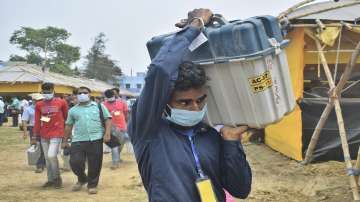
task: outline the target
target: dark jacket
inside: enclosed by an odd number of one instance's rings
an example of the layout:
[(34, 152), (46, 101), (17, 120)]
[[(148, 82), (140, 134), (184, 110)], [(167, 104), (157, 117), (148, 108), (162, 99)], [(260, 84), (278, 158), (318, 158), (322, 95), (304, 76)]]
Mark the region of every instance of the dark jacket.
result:
[[(188, 47), (200, 32), (195, 28), (189, 27), (176, 34), (174, 38), (167, 42), (161, 49), (150, 65), (149, 70), (145, 79), (145, 86), (140, 96), (134, 105), (131, 114), (128, 130), (134, 150), (142, 180), (149, 197), (149, 201), (173, 202), (177, 201), (192, 202), (199, 202), (200, 198), (195, 183), (198, 176), (196, 169), (194, 157), (192, 153), (190, 142), (186, 136), (181, 134), (181, 130), (166, 120), (163, 116), (164, 109), (170, 98), (171, 92), (178, 75), (178, 67), (188, 52)], [(225, 141), (216, 130), (202, 123), (193, 128), (196, 134), (194, 138), (197, 151), (199, 155), (201, 166), (207, 176), (211, 179), (217, 199), (221, 202), (226, 200), (223, 188), (235, 197), (246, 198), (251, 189), (251, 170), (241, 145), (238, 141)]]

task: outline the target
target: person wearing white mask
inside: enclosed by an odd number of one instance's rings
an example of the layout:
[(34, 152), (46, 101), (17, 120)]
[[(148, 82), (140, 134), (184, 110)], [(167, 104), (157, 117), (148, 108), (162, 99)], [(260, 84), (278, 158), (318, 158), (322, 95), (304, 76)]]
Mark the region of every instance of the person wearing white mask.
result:
[(62, 188), (62, 180), (60, 175), (59, 162), (57, 157), (62, 139), (64, 136), (65, 121), (68, 113), (68, 109), (66, 101), (60, 98), (54, 97), (54, 83), (43, 83), (41, 87), (42, 89), (42, 95), (44, 99), (36, 103), (35, 110), (34, 135), (31, 140), (32, 144), (36, 144), (38, 136), (40, 137), (45, 157), (47, 172), (48, 181), (43, 185), (43, 188)]
[[(103, 104), (98, 104), (95, 102), (90, 100), (90, 96), (91, 90), (86, 87), (80, 87), (77, 91), (77, 96), (78, 104), (72, 107), (69, 112), (69, 115), (66, 121), (65, 133), (64, 140), (71, 138), (71, 146), (66, 140), (62, 144), (62, 148), (66, 148), (71, 147), (70, 160), (70, 165), (73, 172), (77, 177), (77, 183), (73, 186), (72, 191), (79, 191), (87, 183), (88, 194), (96, 194), (102, 165), (103, 153), (103, 142), (107, 142), (110, 141), (111, 121), (111, 115)], [(105, 128), (103, 127), (102, 119), (99, 113), (102, 113), (102, 117), (104, 117), (105, 124)], [(87, 159), (88, 174), (85, 173), (85, 163)]]
[(190, 51), (188, 46), (198, 37), (205, 25), (212, 21), (212, 12), (207, 9), (196, 9), (188, 13), (188, 18), (176, 24), (181, 30), (167, 40), (150, 64), (145, 80), (145, 85), (140, 96), (132, 107), (128, 131), (134, 150), (139, 170), (149, 201), (185, 201), (190, 202), (211, 201), (226, 202), (224, 188), (232, 195), (239, 198), (246, 198), (250, 192), (252, 179), (251, 170), (240, 142), (241, 135), (247, 130), (247, 126), (231, 127), (225, 126), (218, 132), (203, 121), (207, 110), (207, 93), (206, 86), (207, 78), (203, 67), (184, 60)]
[(115, 94), (113, 89), (109, 89), (104, 92), (106, 99), (104, 103), (104, 106), (108, 109), (112, 116), (112, 134), (116, 137), (118, 138), (120, 145), (112, 148), (111, 150), (112, 156), (112, 165), (110, 168), (114, 170), (118, 168), (121, 161), (120, 156), (120, 154), (125, 143), (126, 138), (125, 135), (127, 129), (128, 113), (128, 108), (127, 103), (120, 99), (116, 99), (116, 94)]

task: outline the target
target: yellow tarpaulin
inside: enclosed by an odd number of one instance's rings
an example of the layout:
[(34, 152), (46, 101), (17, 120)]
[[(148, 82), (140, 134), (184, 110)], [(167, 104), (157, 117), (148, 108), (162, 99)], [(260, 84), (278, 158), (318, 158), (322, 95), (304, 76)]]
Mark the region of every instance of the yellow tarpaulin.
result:
[[(295, 110), (291, 113), (285, 117), (279, 122), (275, 124), (269, 126), (265, 128), (265, 143), (269, 146), (275, 150), (280, 152), (289, 157), (298, 160), (302, 160), (302, 125), (301, 112), (300, 108), (296, 106)], [(297, 100), (303, 97), (303, 81), (304, 59), (304, 28), (297, 28), (289, 34), (290, 42), (289, 46), (286, 49), (287, 57), (292, 81), (292, 85), (296, 99)]]
[(331, 47), (333, 46), (340, 33), (341, 29), (340, 27), (326, 27), (325, 30), (321, 31), (319, 35), (316, 36), (325, 44)]

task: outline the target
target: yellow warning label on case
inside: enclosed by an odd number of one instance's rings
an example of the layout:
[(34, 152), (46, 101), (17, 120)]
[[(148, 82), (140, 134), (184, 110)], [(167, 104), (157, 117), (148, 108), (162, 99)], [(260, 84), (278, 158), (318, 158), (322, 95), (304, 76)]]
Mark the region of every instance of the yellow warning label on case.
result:
[(258, 76), (254, 77), (248, 79), (251, 88), (254, 93), (258, 93), (263, 91), (271, 87), (272, 86), (272, 82), (271, 75), (269, 71), (267, 71), (262, 74)]

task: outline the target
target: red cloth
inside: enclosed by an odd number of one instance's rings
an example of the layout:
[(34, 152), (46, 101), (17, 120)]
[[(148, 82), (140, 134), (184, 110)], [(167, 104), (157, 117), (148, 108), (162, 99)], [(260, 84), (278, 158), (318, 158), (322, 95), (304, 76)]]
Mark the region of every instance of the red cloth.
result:
[(111, 102), (105, 101), (104, 104), (107, 109), (108, 109), (112, 116), (112, 124), (118, 128), (119, 128), (126, 131), (127, 129), (126, 117), (128, 113), (128, 108), (127, 103), (121, 100), (117, 100), (113, 102)]
[[(59, 98), (54, 98), (50, 100), (44, 100), (36, 103), (35, 112), (34, 134), (39, 135), (43, 138), (47, 139), (59, 137), (63, 137), (64, 135), (65, 121), (67, 117), (68, 111), (67, 102)], [(41, 121), (41, 117), (47, 117), (51, 120), (47, 122), (45, 121)]]

